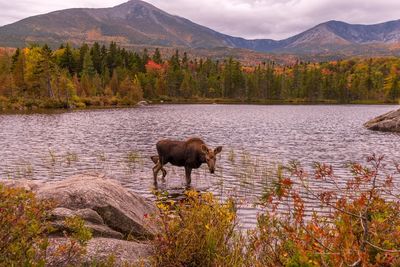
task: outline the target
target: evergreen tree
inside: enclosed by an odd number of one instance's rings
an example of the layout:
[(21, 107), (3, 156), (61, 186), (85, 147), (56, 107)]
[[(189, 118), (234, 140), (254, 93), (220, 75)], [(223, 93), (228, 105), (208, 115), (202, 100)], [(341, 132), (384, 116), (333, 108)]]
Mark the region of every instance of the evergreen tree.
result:
[(180, 95), (184, 97), (184, 98), (188, 98), (192, 96), (192, 85), (193, 83), (192, 78), (189, 72), (187, 71), (185, 71), (183, 80), (180, 87)]
[(158, 64), (162, 64), (163, 63), (162, 58), (160, 52), (158, 48), (156, 48), (152, 58), (153, 61)]
[(26, 90), (25, 75), (24, 67), (25, 63), (25, 58), (24, 54), (21, 50), (17, 49), (13, 57), (12, 62), (12, 75), (14, 84), (16, 87), (17, 94), (22, 95), (23, 95)]
[(62, 68), (68, 69), (69, 73), (72, 75), (76, 74), (75, 73), (76, 63), (73, 55), (71, 46), (67, 43), (66, 47), (63, 50), (63, 52), (59, 60), (59, 66)]
[(119, 89), (119, 81), (117, 71), (114, 69), (110, 82), (110, 88), (114, 96), (115, 95), (118, 93)]
[(96, 41), (91, 48), (90, 50), (90, 54), (92, 58), (93, 65), (95, 69), (98, 74), (101, 74), (102, 70), (102, 58), (100, 48), (100, 46)]
[(92, 59), (92, 58), (89, 51), (88, 50), (84, 56), (82, 67), (82, 72), (81, 74), (82, 76), (85, 75), (89, 77), (93, 77), (96, 73)]

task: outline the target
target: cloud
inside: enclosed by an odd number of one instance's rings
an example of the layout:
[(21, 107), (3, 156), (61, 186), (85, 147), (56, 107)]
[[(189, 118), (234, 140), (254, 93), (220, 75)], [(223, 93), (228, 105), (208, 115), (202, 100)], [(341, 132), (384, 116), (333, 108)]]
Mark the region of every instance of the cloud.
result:
[[(172, 14), (181, 16), (208, 27), (226, 34), (248, 38), (261, 38), (284, 39), (328, 20), (339, 20), (351, 23), (370, 24), (399, 19), (400, 1), (395, 0), (302, 0), (194, 0), (148, 0), (148, 2)], [(80, 0), (61, 1), (39, 0), (18, 0), (18, 3), (0, 0), (0, 9), (3, 13), (0, 19), (0, 25), (7, 24), (29, 16), (40, 14), (60, 9), (76, 7), (108, 7), (120, 4), (125, 1), (117, 0)]]

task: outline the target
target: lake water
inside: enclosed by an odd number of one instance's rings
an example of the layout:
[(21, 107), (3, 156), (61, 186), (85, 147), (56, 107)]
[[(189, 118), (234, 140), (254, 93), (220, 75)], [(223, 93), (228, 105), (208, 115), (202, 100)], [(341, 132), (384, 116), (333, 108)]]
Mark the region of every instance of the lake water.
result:
[[(373, 132), (363, 128), (362, 124), (369, 119), (399, 107), (397, 106), (284, 106), (230, 105), (157, 105), (138, 108), (124, 109), (77, 111), (63, 113), (20, 115), (0, 115), (0, 178), (19, 178), (23, 177), (48, 181), (59, 180), (74, 174), (89, 172), (105, 173), (109, 176), (120, 181), (125, 187), (146, 197), (151, 198), (153, 164), (149, 157), (156, 154), (155, 144), (158, 140), (166, 138), (182, 140), (195, 136), (202, 137), (211, 148), (222, 144), (223, 150), (217, 162), (217, 173), (211, 176), (205, 165), (192, 173), (192, 185), (196, 188), (214, 193), (223, 199), (229, 196), (235, 196), (241, 199), (241, 207), (239, 211), (241, 222), (245, 227), (255, 225), (257, 209), (252, 205), (271, 181), (277, 165), (292, 160), (297, 160), (307, 167), (316, 161), (332, 164), (338, 175), (348, 176), (346, 165), (349, 161), (364, 161), (365, 157), (374, 152), (385, 155), (387, 163), (400, 159), (400, 134)], [(185, 182), (183, 169), (167, 166), (168, 176), (164, 187), (172, 193), (181, 191)]]

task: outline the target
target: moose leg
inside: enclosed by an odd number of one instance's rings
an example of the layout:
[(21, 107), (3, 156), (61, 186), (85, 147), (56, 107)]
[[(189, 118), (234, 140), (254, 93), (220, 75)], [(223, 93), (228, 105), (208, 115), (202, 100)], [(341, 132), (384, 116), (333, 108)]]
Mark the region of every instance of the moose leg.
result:
[(160, 161), (160, 157), (158, 156), (154, 156), (150, 157), (152, 161), (157, 165), (153, 167), (153, 174), (156, 170), (158, 165), (161, 165), (161, 168), (156, 172), (154, 180), (156, 185), (157, 179), (157, 175), (160, 170), (161, 170), (162, 174), (163, 174), (162, 179), (164, 183), (165, 181), (165, 176), (167, 176), (167, 172), (161, 164)]
[(165, 178), (167, 174), (167, 172), (163, 167), (161, 168), (162, 174), (162, 178), (163, 182), (165, 182)]
[[(157, 176), (159, 171), (163, 169), (163, 167), (159, 161), (153, 168), (154, 181), (154, 185), (157, 185)], [(163, 173), (164, 175), (164, 172)]]
[(191, 183), (191, 176), (192, 168), (185, 166), (186, 183), (186, 186), (189, 187)]

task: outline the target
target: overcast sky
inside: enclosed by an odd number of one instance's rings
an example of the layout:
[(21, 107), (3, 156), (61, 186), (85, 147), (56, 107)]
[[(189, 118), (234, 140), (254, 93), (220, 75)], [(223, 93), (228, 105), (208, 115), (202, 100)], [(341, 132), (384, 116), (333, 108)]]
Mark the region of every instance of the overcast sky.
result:
[[(391, 20), (400, 19), (400, 0), (148, 0), (148, 2), (172, 14), (181, 16), (208, 27), (226, 34), (248, 38), (261, 38), (284, 39), (325, 21), (332, 20), (339, 20), (351, 23), (372, 24)], [(0, 25), (9, 24), (29, 16), (45, 13), (61, 9), (77, 7), (90, 7), (94, 8), (115, 6), (127, 1), (121, 0), (66, 0), (62, 1), (48, 0), (0, 0)]]

